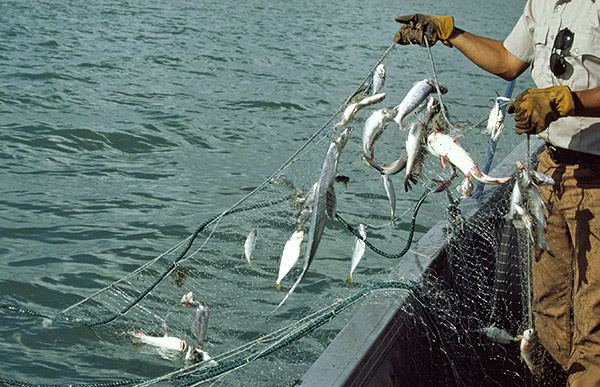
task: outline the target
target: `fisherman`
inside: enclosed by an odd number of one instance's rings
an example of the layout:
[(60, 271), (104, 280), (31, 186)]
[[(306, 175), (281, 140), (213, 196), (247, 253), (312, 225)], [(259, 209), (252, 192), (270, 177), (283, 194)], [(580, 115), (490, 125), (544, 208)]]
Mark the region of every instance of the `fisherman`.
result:
[(533, 134), (546, 141), (545, 149), (539, 156), (538, 171), (550, 175), (555, 181), (554, 186), (540, 187), (541, 194), (550, 211), (546, 239), (556, 258), (544, 251), (533, 263), (534, 323), (542, 344), (566, 372), (569, 386), (590, 386), (600, 384), (600, 117), (600, 2), (592, 0), (528, 0), (522, 15), (504, 42), (471, 34), (455, 26), (453, 17), (416, 14), (397, 17), (395, 21), (404, 24), (394, 37), (395, 43), (404, 44), (434, 45), (438, 40), (448, 47), (455, 47), (479, 67), (506, 80), (515, 79), (528, 68), (537, 87), (525, 90), (510, 104), (507, 111), (515, 114), (515, 132)]

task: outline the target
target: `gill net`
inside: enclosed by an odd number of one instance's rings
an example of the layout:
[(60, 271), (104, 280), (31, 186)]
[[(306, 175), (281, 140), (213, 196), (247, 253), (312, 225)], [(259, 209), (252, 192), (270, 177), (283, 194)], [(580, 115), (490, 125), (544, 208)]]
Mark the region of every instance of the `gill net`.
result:
[[(515, 335), (530, 326), (529, 242), (524, 232), (503, 219), (508, 209), (511, 183), (495, 190), (494, 198), (487, 201), (484, 209), (466, 222), (461, 213), (455, 180), (447, 192), (435, 193), (432, 179), (443, 180), (450, 176), (433, 156), (426, 156), (419, 181), (408, 193), (403, 190), (403, 172), (393, 177), (397, 197), (394, 224), (390, 222), (390, 203), (378, 172), (361, 164), (360, 132), (367, 116), (380, 107), (397, 105), (413, 82), (437, 75), (430, 50), (428, 55), (433, 71), (417, 70), (402, 90), (394, 90), (394, 77), (406, 76), (406, 69), (400, 69), (392, 44), (348, 97), (340, 98), (342, 105), (287, 161), (230, 207), (201, 222), (191, 235), (111, 284), (99, 284), (98, 290), (59, 311), (41, 311), (28, 308), (27, 303), (4, 305), (3, 312), (22, 319), (24, 326), (39, 335), (60, 333), (60, 345), (37, 348), (29, 362), (48, 365), (43, 379), (19, 380), (0, 374), (0, 381), (9, 385), (80, 385), (85, 386), (142, 385), (294, 385), (369, 295), (378, 292), (410, 294), (409, 302), (402, 306), (406, 324), (402, 329), (411, 356), (398, 365), (403, 383), (411, 386), (451, 380), (456, 385), (505, 384), (506, 380), (525, 385), (533, 380), (519, 358), (518, 343), (503, 344), (492, 341), (479, 330), (493, 325)], [(339, 160), (338, 174), (349, 178), (346, 185), (336, 182), (337, 214), (335, 222), (328, 222), (313, 264), (297, 290), (276, 313), (271, 314), (301, 272), (304, 249), (297, 264), (281, 283), (281, 294), (271, 286), (276, 280), (283, 246), (294, 231), (298, 210), (297, 197), (305, 195), (319, 175), (328, 146), (339, 133), (332, 128), (352, 96), (361, 90), (380, 63), (387, 67), (386, 101), (361, 110), (348, 125), (355, 129)], [(193, 310), (180, 305), (181, 298), (189, 292), (210, 308), (209, 331), (203, 347), (213, 360), (192, 364), (185, 362), (184, 353), (133, 342), (132, 332), (138, 329), (157, 338), (166, 333), (194, 344)], [(443, 269), (429, 270), (418, 282), (392, 271), (415, 241), (440, 219), (446, 221), (447, 244)], [(469, 137), (476, 137), (490, 110), (481, 109), (480, 117), (453, 117), (451, 90), (444, 103), (442, 122), (470, 152), (477, 164), (483, 161), (485, 149), (469, 148)], [(64, 370), (53, 361), (65, 350), (113, 367), (79, 370), (77, 379), (64, 380)], [(398, 157), (406, 138), (406, 133), (390, 127), (376, 143), (377, 155), (386, 163)], [(354, 285), (347, 284), (353, 246), (360, 224), (367, 225), (366, 255), (354, 272)], [(254, 228), (258, 231), (250, 268), (244, 257), (244, 241)], [(423, 372), (423, 367), (435, 367), (439, 372)]]

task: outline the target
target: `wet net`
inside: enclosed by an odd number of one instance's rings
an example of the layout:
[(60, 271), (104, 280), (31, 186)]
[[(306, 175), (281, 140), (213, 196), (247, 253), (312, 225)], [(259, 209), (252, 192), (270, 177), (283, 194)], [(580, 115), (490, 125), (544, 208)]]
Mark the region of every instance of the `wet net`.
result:
[[(1, 381), (11, 385), (48, 384), (115, 385), (195, 385), (205, 383), (227, 385), (294, 385), (367, 297), (375, 292), (410, 292), (412, 302), (403, 305), (406, 326), (402, 328), (411, 356), (399, 364), (398, 385), (423, 385), (451, 381), (457, 385), (506, 385), (507, 381), (525, 385), (533, 380), (519, 358), (518, 342), (498, 343), (481, 333), (483, 328), (495, 326), (514, 336), (530, 326), (529, 241), (525, 233), (503, 218), (508, 210), (511, 183), (504, 184), (472, 219), (465, 219), (457, 205), (460, 201), (456, 189), (462, 178), (454, 180), (446, 192), (434, 193), (439, 184), (431, 180), (448, 180), (451, 171), (441, 169), (439, 159), (425, 155), (420, 175), (410, 191), (403, 192), (404, 171), (392, 177), (396, 192), (394, 224), (391, 220), (391, 204), (379, 171), (360, 162), (363, 151), (360, 139), (364, 122), (378, 108), (397, 105), (408, 89), (388, 91), (385, 101), (363, 108), (347, 125), (355, 129), (340, 156), (337, 171), (339, 178), (335, 184), (337, 217), (327, 222), (315, 259), (301, 284), (277, 312), (272, 313), (300, 275), (307, 241), (302, 242), (300, 259), (281, 283), (281, 294), (272, 285), (277, 279), (283, 248), (296, 229), (301, 202), (320, 175), (329, 146), (342, 132), (332, 128), (351, 99), (347, 97), (338, 111), (305, 144), (269, 177), (231, 206), (202, 221), (192, 235), (112, 284), (99, 284), (99, 290), (60, 311), (34, 311), (21, 304), (4, 305), (4, 312), (20, 316), (28, 327), (40, 320), (35, 332), (62, 332), (62, 349), (46, 347), (37, 349), (35, 362), (50, 362), (64, 349), (113, 366), (109, 369), (81, 369), (79, 380), (62, 380), (60, 367), (50, 367), (45, 380), (14, 380), (6, 375)], [(420, 236), (441, 219), (447, 223), (447, 245), (443, 267), (419, 278), (391, 275), (392, 269)], [(200, 363), (185, 361), (186, 350), (168, 349), (135, 341), (132, 333), (139, 329), (149, 336), (161, 338), (167, 329), (169, 337), (185, 340), (186, 347), (196, 343), (193, 308), (181, 306), (181, 298), (190, 292), (210, 310), (208, 332), (202, 348), (212, 359)], [(389, 163), (400, 156), (408, 134), (392, 123), (376, 142), (377, 159)], [(452, 134), (480, 134), (477, 126), (487, 120), (488, 106), (471, 122), (462, 122), (462, 129), (454, 125), (452, 105), (437, 97), (447, 109), (436, 119)], [(362, 223), (367, 226), (365, 259), (354, 269), (352, 286), (345, 282), (350, 273), (352, 251)], [(401, 72), (391, 46), (351, 95), (361, 91), (379, 64), (385, 64), (389, 78)], [(243, 252), (249, 235), (255, 228), (257, 237), (249, 264)], [(483, 161), (486, 149), (468, 149), (478, 165)], [(429, 70), (417, 70), (413, 82), (433, 76)], [(466, 136), (458, 140), (468, 148), (469, 140)]]

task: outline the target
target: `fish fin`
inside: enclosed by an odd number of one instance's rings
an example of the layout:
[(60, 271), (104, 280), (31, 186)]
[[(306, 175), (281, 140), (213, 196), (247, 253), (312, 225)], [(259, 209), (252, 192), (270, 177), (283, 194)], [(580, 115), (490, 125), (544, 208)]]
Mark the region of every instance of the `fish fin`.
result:
[(346, 282), (350, 284), (352, 287), (353, 283), (353, 278), (351, 274), (346, 280)]
[(280, 284), (276, 283), (274, 283), (270, 286), (274, 286), (276, 289), (278, 294), (279, 292), (280, 294)]
[(446, 168), (446, 160), (445, 156), (440, 156), (440, 165), (443, 170), (447, 169)]

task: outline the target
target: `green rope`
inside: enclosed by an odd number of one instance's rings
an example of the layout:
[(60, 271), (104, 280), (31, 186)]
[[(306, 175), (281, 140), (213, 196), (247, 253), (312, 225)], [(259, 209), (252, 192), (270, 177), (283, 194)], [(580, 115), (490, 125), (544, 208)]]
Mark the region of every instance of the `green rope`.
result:
[[(399, 258), (405, 255), (408, 251), (412, 243), (413, 238), (414, 234), (414, 229), (416, 222), (416, 217), (420, 208), (428, 194), (432, 192), (432, 188), (428, 188), (422, 195), (418, 201), (413, 211), (412, 219), (409, 228), (409, 232), (406, 245), (402, 251), (396, 254), (387, 253), (377, 248), (371, 244), (368, 240), (364, 240), (366, 246), (367, 246), (374, 252), (378, 254), (387, 258)], [(338, 214), (336, 214), (336, 218), (353, 234), (358, 238), (362, 240), (362, 237), (355, 228), (354, 228), (347, 222)]]
[(204, 371), (201, 375), (193, 376), (188, 375), (175, 377), (174, 379), (178, 379), (191, 377), (191, 379), (176, 385), (179, 387), (184, 387), (199, 383), (240, 367), (267, 356), (307, 335), (326, 323), (334, 319), (339, 313), (358, 300), (375, 290), (392, 289), (399, 289), (408, 291), (417, 299), (414, 289), (411, 285), (401, 282), (392, 281), (385, 282), (377, 283), (367, 288), (348, 298), (328, 312), (317, 318), (305, 327), (263, 351), (259, 353), (245, 358), (233, 360), (229, 362), (214, 366)]
[(108, 324), (126, 313), (138, 304), (168, 276), (178, 265), (181, 260), (189, 250), (198, 235), (210, 224), (216, 219), (220, 217), (237, 213), (266, 207), (276, 205), (289, 199), (286, 197), (272, 201), (261, 203), (248, 207), (231, 209), (221, 214), (213, 216), (201, 224), (196, 230), (188, 241), (182, 252), (178, 256), (164, 272), (135, 299), (118, 312), (102, 320), (86, 321), (71, 321), (43, 314), (29, 309), (17, 307), (9, 305), (2, 305), (2, 308), (12, 311), (33, 316), (49, 319), (59, 324), (64, 324), (72, 326), (84, 326), (91, 327)]
[(333, 307), (330, 311), (316, 318), (306, 326), (271, 346), (265, 350), (249, 356), (216, 365), (205, 370), (200, 374), (184, 374), (154, 378), (142, 378), (100, 383), (62, 384), (39, 384), (23, 382), (10, 379), (0, 378), (0, 384), (24, 387), (114, 387), (146, 383), (152, 383), (162, 381), (172, 381), (185, 379), (189, 379), (178, 384), (178, 387), (189, 386), (215, 377), (265, 357), (289, 345), (311, 333), (326, 323), (332, 320), (343, 311), (358, 300), (376, 290), (382, 290), (391, 289), (408, 291), (414, 297), (419, 300), (415, 287), (405, 282), (393, 281), (376, 283), (360, 291)]

